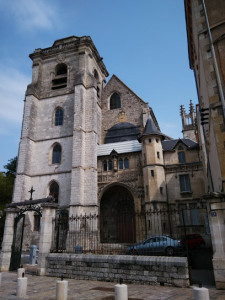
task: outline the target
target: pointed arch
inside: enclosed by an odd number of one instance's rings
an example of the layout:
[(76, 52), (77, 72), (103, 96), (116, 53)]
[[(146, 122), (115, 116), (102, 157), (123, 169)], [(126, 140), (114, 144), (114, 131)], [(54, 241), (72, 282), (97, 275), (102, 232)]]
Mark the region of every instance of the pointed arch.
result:
[(62, 108), (61, 107), (57, 107), (55, 110), (54, 117), (54, 125), (57, 126), (62, 126), (63, 124), (63, 119), (64, 113)]
[(119, 94), (115, 92), (115, 94), (114, 92), (110, 98), (110, 110), (114, 109), (121, 108), (121, 100)]
[(67, 77), (68, 69), (66, 64), (62, 63), (56, 65), (55, 70), (55, 75), (53, 80), (52, 81), (52, 90), (60, 89), (63, 88), (67, 87)]
[(105, 189), (102, 195), (100, 203), (100, 232), (101, 242), (106, 243), (134, 242), (136, 238), (135, 237), (135, 214), (134, 199), (130, 191), (123, 185), (118, 184), (114, 184)]
[(52, 152), (52, 164), (59, 164), (61, 163), (62, 149), (61, 145), (58, 143), (57, 143), (53, 145)]
[(51, 195), (54, 199), (57, 204), (59, 200), (59, 184), (54, 180), (50, 182), (49, 185), (49, 195)]
[(61, 63), (57, 65), (55, 69), (55, 72), (56, 76), (61, 75), (67, 75), (67, 65), (65, 63)]

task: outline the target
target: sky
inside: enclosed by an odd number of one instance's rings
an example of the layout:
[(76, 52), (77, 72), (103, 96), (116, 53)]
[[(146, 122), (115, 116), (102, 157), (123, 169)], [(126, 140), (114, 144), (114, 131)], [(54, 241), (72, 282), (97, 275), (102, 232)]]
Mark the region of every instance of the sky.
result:
[(197, 95), (193, 71), (189, 69), (187, 40), (183, 0), (62, 0), (0, 0), (0, 32), (1, 36), (0, 59), (0, 171), (4, 171), (4, 167), (11, 158), (17, 157), (21, 131), (25, 91), (27, 86), (31, 82), (32, 72), (32, 62), (28, 55), (38, 48), (46, 48), (51, 46), (55, 40), (70, 36), (91, 36), (94, 43), (110, 75), (107, 80), (114, 74), (118, 77), (141, 98), (148, 103), (153, 110), (162, 132), (174, 138), (182, 138), (180, 111), (180, 105), (183, 105), (188, 113), (190, 99), (197, 105)]

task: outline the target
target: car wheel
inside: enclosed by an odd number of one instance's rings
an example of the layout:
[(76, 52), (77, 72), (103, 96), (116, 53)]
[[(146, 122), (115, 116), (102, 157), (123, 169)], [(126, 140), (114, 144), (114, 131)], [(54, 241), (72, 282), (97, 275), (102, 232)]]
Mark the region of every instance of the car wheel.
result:
[(131, 255), (138, 255), (138, 253), (135, 249), (131, 249), (130, 252)]
[(172, 256), (174, 253), (174, 249), (171, 247), (167, 247), (166, 250), (166, 255), (168, 256)]

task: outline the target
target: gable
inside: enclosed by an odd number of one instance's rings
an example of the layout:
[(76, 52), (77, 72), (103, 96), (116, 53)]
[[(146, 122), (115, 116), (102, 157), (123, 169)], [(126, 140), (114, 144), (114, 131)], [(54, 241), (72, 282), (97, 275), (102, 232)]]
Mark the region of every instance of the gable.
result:
[[(105, 137), (109, 129), (115, 125), (121, 123), (129, 123), (136, 127), (138, 131), (142, 132), (148, 116), (148, 109), (149, 107), (147, 102), (145, 102), (139, 97), (128, 87), (117, 77), (113, 75), (105, 87), (102, 93), (101, 101), (102, 111), (102, 143), (104, 143)], [(120, 98), (118, 107), (112, 104), (110, 110), (110, 98), (116, 93)]]

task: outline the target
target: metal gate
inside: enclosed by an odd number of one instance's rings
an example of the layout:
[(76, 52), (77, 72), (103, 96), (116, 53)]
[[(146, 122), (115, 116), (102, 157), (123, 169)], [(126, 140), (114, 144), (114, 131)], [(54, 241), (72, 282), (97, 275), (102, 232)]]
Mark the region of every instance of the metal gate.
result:
[(9, 270), (12, 271), (16, 270), (20, 267), (22, 249), (23, 241), (24, 226), (25, 220), (25, 212), (30, 211), (36, 212), (41, 218), (42, 215), (40, 210), (40, 206), (30, 205), (28, 207), (22, 208), (20, 210), (17, 217), (15, 218), (14, 223), (14, 231), (12, 247), (11, 255), (10, 266)]
[(23, 238), (24, 226), (25, 218), (25, 214), (20, 214), (15, 218), (14, 225), (14, 232), (12, 248), (10, 266), (10, 271), (13, 271), (18, 269), (20, 265), (22, 248)]

